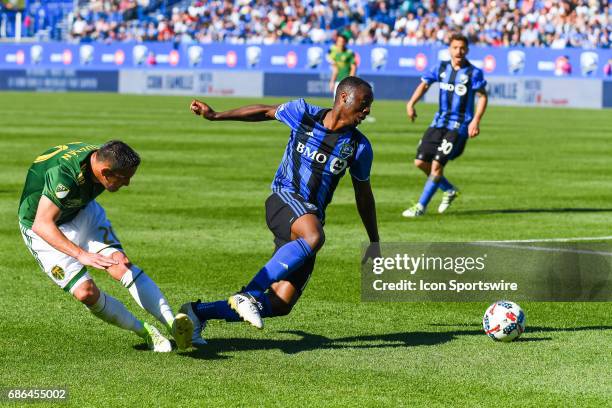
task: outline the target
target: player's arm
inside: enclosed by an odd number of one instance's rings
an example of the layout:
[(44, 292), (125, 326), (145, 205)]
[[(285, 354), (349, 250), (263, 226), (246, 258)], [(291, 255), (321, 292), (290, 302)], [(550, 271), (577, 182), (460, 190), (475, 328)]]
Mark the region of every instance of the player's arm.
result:
[(354, 76), (356, 75), (357, 67), (356, 62), (353, 60), (350, 67), (350, 76)]
[(369, 180), (362, 181), (352, 176), (352, 181), (355, 193), (355, 198), (358, 211), (369, 238), (371, 244), (365, 254), (363, 262), (370, 258), (380, 257), (379, 240), (380, 240), (378, 230), (376, 212), (375, 201), (370, 182)]
[(430, 87), (430, 84), (424, 81), (421, 82), (417, 87), (413, 93), (406, 106), (407, 115), (413, 123), (417, 115), (415, 108), (416, 103), (420, 100)]
[(31, 230), (54, 248), (61, 252), (78, 260), (81, 264), (101, 269), (104, 269), (112, 265), (117, 264), (117, 261), (105, 256), (99, 254), (87, 252), (68, 239), (57, 226), (55, 222), (59, 217), (61, 213), (60, 208), (46, 196), (42, 195), (38, 207), (34, 222)]
[(235, 109), (222, 112), (216, 112), (207, 104), (198, 100), (193, 100), (191, 103), (190, 108), (193, 113), (208, 120), (214, 121), (227, 120), (244, 121), (257, 122), (261, 121), (274, 120), (276, 111), (279, 105), (267, 105), (259, 104), (246, 106)]
[(480, 127), (479, 129), (480, 122), (485, 113), (488, 102), (488, 96), (485, 88), (481, 88), (483, 89), (477, 91), (478, 97), (477, 103), (473, 120), (470, 123), (468, 127), (468, 134), (470, 138), (476, 137), (480, 132)]

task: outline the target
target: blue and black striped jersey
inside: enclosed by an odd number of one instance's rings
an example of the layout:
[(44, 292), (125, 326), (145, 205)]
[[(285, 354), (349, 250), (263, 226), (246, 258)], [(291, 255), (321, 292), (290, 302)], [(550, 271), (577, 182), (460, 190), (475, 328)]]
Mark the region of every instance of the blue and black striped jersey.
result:
[(439, 94), (439, 109), (434, 118), (430, 126), (438, 128), (447, 128), (453, 130), (458, 130), (460, 135), (467, 136), (468, 127), (473, 117), (474, 111), (474, 101), (476, 92), (485, 88), (487, 83), (483, 76), (483, 72), (468, 61), (458, 70), (454, 70), (450, 61), (441, 61), (420, 79), (428, 84), (439, 82), (440, 87)]
[(308, 202), (317, 206), (320, 217), (324, 219), (326, 206), (330, 203), (337, 184), (348, 168), (352, 177), (362, 181), (369, 179), (373, 156), (371, 145), (367, 138), (357, 129), (353, 127), (339, 132), (333, 132), (323, 126), (322, 122), (325, 115), (329, 110), (308, 104), (302, 98), (278, 106), (275, 117), (291, 129), (290, 137), (281, 162), (271, 186), (274, 192), (291, 192), (299, 194)]

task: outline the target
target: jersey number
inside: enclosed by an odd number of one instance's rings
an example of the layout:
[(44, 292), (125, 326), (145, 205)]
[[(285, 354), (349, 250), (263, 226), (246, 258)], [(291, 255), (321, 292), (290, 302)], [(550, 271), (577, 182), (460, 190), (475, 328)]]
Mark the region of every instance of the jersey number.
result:
[(34, 160), (34, 163), (39, 163), (47, 160), (51, 158), (59, 153), (68, 149), (69, 147), (66, 145), (61, 145), (53, 147), (57, 150), (55, 150), (50, 153), (39, 156)]
[(438, 151), (440, 151), (444, 154), (447, 155), (452, 151), (453, 147), (453, 143), (443, 139), (442, 144), (439, 148), (438, 146)]

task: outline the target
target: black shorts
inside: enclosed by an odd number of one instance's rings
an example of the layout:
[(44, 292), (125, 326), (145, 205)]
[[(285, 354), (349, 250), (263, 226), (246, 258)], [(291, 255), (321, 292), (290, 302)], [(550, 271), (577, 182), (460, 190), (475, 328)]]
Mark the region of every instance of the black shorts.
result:
[[(320, 219), (317, 207), (313, 204), (308, 202), (298, 194), (287, 192), (274, 192), (268, 198), (265, 203), (266, 213), (266, 220), (268, 227), (274, 235), (275, 252), (282, 246), (291, 241), (291, 226), (298, 218), (306, 214), (314, 214)], [(312, 273), (315, 262), (316, 254), (313, 254), (299, 269), (295, 271), (284, 280), (291, 282), (296, 289), (301, 292), (305, 287)]]
[(425, 132), (417, 148), (416, 159), (428, 162), (437, 161), (444, 165), (450, 160), (456, 159), (463, 153), (467, 140), (467, 136), (461, 136), (458, 131), (444, 128), (438, 128), (430, 127)]

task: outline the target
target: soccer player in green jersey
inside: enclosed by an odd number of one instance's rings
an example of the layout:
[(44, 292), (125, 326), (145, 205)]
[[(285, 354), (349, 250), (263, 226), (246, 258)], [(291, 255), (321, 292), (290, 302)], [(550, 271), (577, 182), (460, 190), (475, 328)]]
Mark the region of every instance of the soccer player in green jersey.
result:
[(156, 284), (139, 268), (128, 259), (103, 209), (94, 199), (105, 190), (115, 192), (124, 186), (128, 186), (140, 163), (140, 156), (122, 141), (111, 141), (101, 146), (78, 142), (53, 147), (36, 158), (29, 169), (21, 199), (18, 214), (21, 233), (26, 245), (45, 273), (60, 287), (85, 305), (96, 317), (123, 329), (132, 331), (144, 339), (152, 350), (159, 352), (172, 351), (172, 344), (155, 327), (139, 320), (120, 302), (99, 289), (87, 271), (87, 266), (105, 270), (115, 279), (121, 282), (140, 306), (160, 321), (173, 335), (179, 349), (190, 347), (193, 324), (186, 314), (174, 315), (167, 301)]
[(329, 84), (330, 91), (334, 93), (334, 98), (339, 83), (348, 76), (355, 76), (357, 67), (354, 52), (346, 47), (348, 40), (344, 35), (338, 35), (335, 45), (331, 47), (328, 57), (332, 70), (332, 75)]

